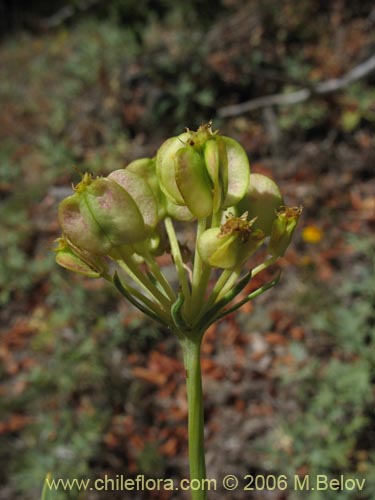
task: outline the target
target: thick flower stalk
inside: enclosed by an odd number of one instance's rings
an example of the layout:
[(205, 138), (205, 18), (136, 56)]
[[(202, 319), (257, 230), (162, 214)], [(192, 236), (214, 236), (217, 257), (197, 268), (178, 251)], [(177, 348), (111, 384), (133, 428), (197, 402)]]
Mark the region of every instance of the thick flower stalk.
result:
[[(114, 284), (125, 298), (144, 313), (168, 328), (176, 335), (182, 347), (187, 379), (190, 478), (200, 481), (205, 478), (204, 439), (204, 421), (200, 364), (200, 348), (203, 336), (208, 326), (274, 286), (278, 281), (280, 275), (243, 298), (237, 298), (253, 277), (276, 262), (286, 251), (301, 213), (301, 207), (286, 207), (277, 184), (262, 174), (251, 174), (247, 155), (239, 142), (211, 131), (211, 124), (203, 125), (195, 132), (189, 130), (164, 142), (154, 158), (139, 159), (105, 177), (94, 178), (87, 172), (72, 194), (59, 205), (59, 219), (63, 232), (56, 249), (56, 262), (63, 267), (91, 278), (103, 278)], [(158, 265), (157, 257), (165, 253), (171, 254), (176, 270), (176, 280), (169, 282)], [(175, 229), (176, 221), (182, 231), (182, 224), (196, 224), (196, 239), (183, 245)], [(191, 492), (193, 500), (206, 500), (206, 493), (203, 488)], [(250, 263), (253, 256), (258, 265)]]

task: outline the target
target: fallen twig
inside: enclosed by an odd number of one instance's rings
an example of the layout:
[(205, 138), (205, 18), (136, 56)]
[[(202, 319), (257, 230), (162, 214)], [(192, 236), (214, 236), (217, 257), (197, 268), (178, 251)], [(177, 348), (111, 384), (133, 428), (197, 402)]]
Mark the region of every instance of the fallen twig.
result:
[(345, 87), (351, 83), (360, 79), (371, 73), (375, 68), (375, 54), (339, 78), (335, 78), (324, 81), (310, 87), (301, 89), (293, 92), (264, 96), (237, 104), (222, 107), (218, 109), (218, 116), (223, 118), (228, 117), (235, 116), (264, 107), (276, 105), (290, 105), (299, 103), (305, 101), (314, 95), (321, 95), (333, 92)]

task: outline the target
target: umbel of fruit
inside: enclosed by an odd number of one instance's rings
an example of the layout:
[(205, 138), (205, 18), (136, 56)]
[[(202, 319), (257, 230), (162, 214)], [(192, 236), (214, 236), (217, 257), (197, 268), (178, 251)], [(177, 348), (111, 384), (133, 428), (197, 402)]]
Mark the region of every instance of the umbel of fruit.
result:
[[(190, 478), (202, 484), (205, 477), (203, 404), (200, 362), (200, 349), (204, 333), (210, 325), (277, 284), (281, 273), (262, 285), (257, 279), (249, 294), (247, 287), (249, 281), (284, 255), (301, 214), (301, 207), (287, 207), (276, 183), (262, 174), (251, 174), (248, 159), (242, 146), (235, 140), (212, 131), (210, 124), (169, 139), (162, 144), (155, 157), (138, 159), (104, 177), (94, 178), (86, 173), (72, 195), (62, 201), (59, 207), (59, 218), (63, 233), (56, 250), (56, 261), (60, 266), (90, 278), (103, 278), (114, 285), (124, 298), (149, 317), (159, 322), (175, 334), (181, 344), (186, 374), (189, 422), (189, 450)], [(162, 255), (177, 268), (173, 280), (161, 268), (156, 257)], [(206, 491), (195, 489), (191, 491), (192, 500), (206, 500)], [(191, 226), (196, 224), (196, 238), (191, 235)], [(257, 252), (256, 262), (252, 262), (252, 257)]]

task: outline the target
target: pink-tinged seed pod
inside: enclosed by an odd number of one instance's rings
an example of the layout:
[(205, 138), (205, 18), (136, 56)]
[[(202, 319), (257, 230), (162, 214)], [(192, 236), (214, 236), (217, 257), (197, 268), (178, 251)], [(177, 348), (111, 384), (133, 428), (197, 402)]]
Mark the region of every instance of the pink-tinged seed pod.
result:
[(103, 255), (108, 253), (112, 247), (111, 243), (92, 216), (87, 206), (77, 193), (66, 198), (60, 203), (58, 212), (59, 220), (64, 233), (68, 235), (69, 239), (75, 243), (78, 247), (94, 253)]
[(276, 183), (267, 177), (261, 174), (251, 174), (249, 186), (246, 194), (238, 204), (237, 208), (241, 214), (247, 210), (249, 219), (256, 218), (253, 228), (256, 229), (261, 229), (268, 236), (271, 232), (272, 225), (276, 217), (276, 212), (279, 207), (283, 205), (283, 199), (280, 191)]
[(112, 249), (119, 246), (139, 242), (147, 238), (150, 231), (146, 226), (142, 215), (135, 202), (128, 192), (111, 179), (99, 178), (92, 180), (91, 175), (85, 174), (83, 180), (75, 187), (76, 193), (61, 202), (59, 208), (59, 220), (65, 235), (76, 246), (94, 254), (102, 255), (109, 254)]

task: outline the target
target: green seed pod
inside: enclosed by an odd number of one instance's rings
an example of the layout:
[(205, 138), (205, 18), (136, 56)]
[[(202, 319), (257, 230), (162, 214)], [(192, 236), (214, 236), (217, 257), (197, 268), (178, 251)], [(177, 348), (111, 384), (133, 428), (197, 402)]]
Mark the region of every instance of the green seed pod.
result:
[(165, 141), (157, 153), (156, 162), (156, 170), (162, 191), (176, 205), (186, 205), (197, 218), (206, 217), (222, 209), (237, 204), (246, 193), (249, 181), (250, 168), (246, 153), (238, 142), (228, 137), (220, 136), (211, 131), (211, 124), (203, 125), (195, 132), (190, 131)]
[(275, 257), (283, 256), (290, 243), (293, 233), (302, 212), (302, 207), (288, 207), (282, 206), (277, 211), (277, 215), (275, 221), (273, 222), (268, 249), (268, 250), (271, 255)]
[(235, 267), (237, 262), (237, 235), (233, 234), (221, 235), (220, 228), (212, 228), (205, 231), (200, 237), (198, 241), (198, 251), (203, 261), (213, 267), (216, 267), (224, 269), (230, 269)]
[[(177, 220), (184, 221), (190, 221), (194, 219), (194, 213), (193, 215), (186, 205), (178, 205), (172, 202), (170, 198), (165, 196), (160, 187), (159, 181), (156, 172), (156, 163), (155, 159), (143, 158), (132, 162), (127, 165), (126, 170), (136, 173), (146, 181), (150, 187), (157, 201), (158, 209), (158, 221), (162, 220), (167, 214)], [(179, 144), (182, 148), (183, 145), (180, 141)]]
[(253, 226), (255, 229), (261, 229), (266, 235), (270, 235), (273, 222), (276, 218), (276, 210), (283, 205), (283, 199), (279, 189), (275, 182), (261, 174), (251, 174), (249, 186), (246, 194), (242, 200), (238, 203), (237, 207), (241, 213), (247, 211), (250, 219), (257, 218)]
[(241, 265), (248, 260), (263, 243), (265, 240), (266, 234), (260, 229), (252, 229), (251, 233), (247, 241), (241, 241), (239, 245), (238, 257), (238, 261)]
[(228, 190), (228, 161), (226, 151), (225, 144), (221, 137), (215, 136), (208, 140), (204, 145), (204, 158), (206, 167), (213, 186), (213, 212), (216, 213), (221, 209)]
[(166, 210), (167, 214), (171, 216), (173, 218), (180, 221), (191, 221), (195, 218), (191, 211), (189, 210), (187, 206), (177, 205), (172, 202), (167, 198), (166, 199)]
[(119, 169), (111, 173), (107, 178), (116, 182), (131, 196), (136, 203), (138, 208), (142, 215), (146, 228), (150, 230), (154, 229), (158, 221), (157, 202), (151, 189), (145, 180), (137, 174), (127, 169)]
[(133, 172), (141, 177), (147, 182), (153, 191), (158, 188), (158, 181), (156, 176), (155, 167), (155, 160), (151, 158), (141, 158), (131, 162), (125, 167), (127, 171)]
[(181, 205), (185, 205), (185, 202), (176, 183), (175, 174), (175, 156), (178, 150), (184, 147), (191, 136), (191, 132), (187, 132), (175, 137), (173, 137), (165, 141), (159, 149), (156, 158), (156, 171), (159, 181), (161, 190), (174, 204)]
[(227, 269), (232, 269), (244, 263), (256, 250), (263, 242), (265, 238), (264, 232), (252, 228), (254, 221), (247, 221), (247, 215), (246, 213), (239, 217), (230, 216), (224, 224), (219, 228), (212, 228), (205, 231), (198, 240), (198, 250), (202, 260), (212, 266)]
[(77, 247), (98, 255), (108, 254), (112, 248), (126, 244), (132, 244), (143, 240), (149, 235), (149, 230), (146, 226), (141, 213), (135, 202), (128, 192), (111, 179), (99, 178), (93, 180), (89, 174), (85, 174), (83, 180), (75, 187), (76, 193), (61, 202), (59, 208), (59, 220), (64, 232), (69, 240)]
[(71, 246), (64, 237), (58, 239), (58, 247), (55, 249), (56, 255), (55, 259), (57, 264), (68, 270), (84, 275), (91, 278), (99, 278), (108, 273), (107, 265), (103, 258), (99, 256), (92, 255), (87, 252), (78, 249)]
[[(223, 137), (215, 135), (215, 140), (218, 148), (219, 158), (219, 181), (221, 186), (222, 196), (221, 194), (223, 209), (224, 207), (224, 202), (228, 192), (229, 177), (228, 164), (228, 157), (226, 145)], [(247, 185), (248, 181), (248, 174), (243, 180)]]
[(201, 218), (208, 217), (213, 212), (213, 201), (210, 183), (205, 167), (204, 161), (202, 155), (195, 149), (191, 146), (186, 146), (177, 151), (175, 157), (175, 175), (176, 183), (186, 205), (189, 209), (196, 217)]
[(166, 214), (165, 201), (165, 197), (162, 192), (160, 187), (158, 178), (156, 174), (156, 163), (155, 159), (147, 158), (144, 158), (133, 161), (126, 166), (126, 170), (133, 172), (142, 178), (149, 186), (155, 198), (157, 203), (158, 213), (158, 221), (162, 220)]
[(227, 157), (228, 181), (228, 186), (225, 198), (223, 204), (223, 209), (237, 204), (243, 197), (248, 189), (250, 173), (250, 164), (246, 152), (237, 141), (228, 137), (222, 136), (220, 137), (224, 144)]

